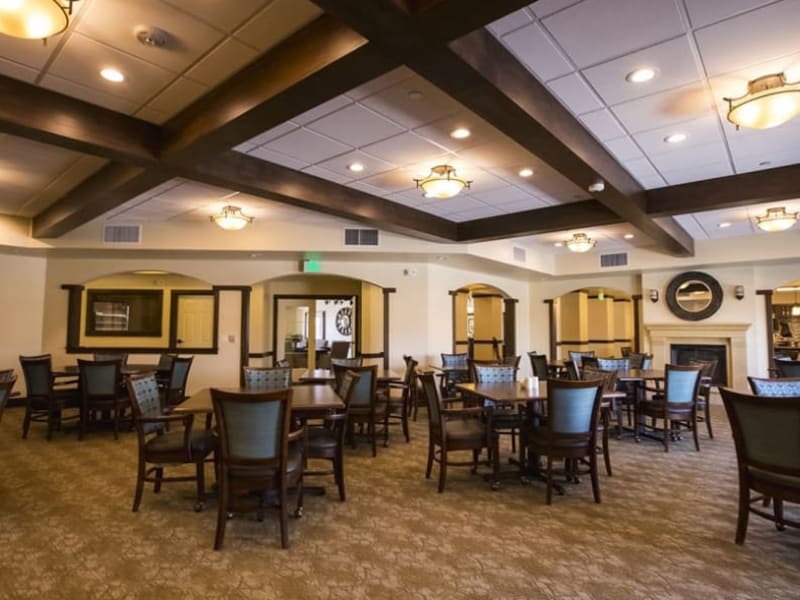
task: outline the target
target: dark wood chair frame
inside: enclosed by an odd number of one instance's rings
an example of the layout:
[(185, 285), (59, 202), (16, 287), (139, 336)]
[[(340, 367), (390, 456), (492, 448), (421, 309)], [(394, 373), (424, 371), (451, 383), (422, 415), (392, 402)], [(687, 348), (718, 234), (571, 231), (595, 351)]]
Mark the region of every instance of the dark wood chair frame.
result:
[(346, 434), (353, 448), (356, 448), (355, 435), (355, 425), (359, 425), (363, 429), (366, 424), (367, 430), (367, 436), (371, 443), (373, 457), (377, 456), (377, 425), (379, 421), (385, 424), (385, 415), (388, 405), (385, 401), (379, 402), (377, 391), (377, 366), (373, 365), (367, 366), (352, 366), (334, 365), (334, 372), (338, 380), (342, 380), (346, 372), (350, 371), (363, 377), (364, 373), (371, 372), (370, 399), (369, 405), (355, 405), (351, 402), (348, 412), (347, 429)]
[[(79, 409), (80, 405), (78, 393), (75, 380), (64, 381), (62, 386), (56, 388), (52, 370), (51, 354), (32, 356), (20, 356), (20, 362), (26, 384), (25, 413), (22, 430), (22, 439), (26, 439), (31, 422), (42, 422), (47, 423), (47, 440), (51, 441), (53, 432), (60, 429), (62, 422), (69, 420), (78, 420), (80, 416), (78, 411), (68, 417), (63, 417), (63, 411), (68, 408)], [(35, 369), (42, 369), (46, 371), (47, 383), (36, 382)]]
[[(129, 396), (124, 391), (121, 371), (122, 363), (120, 358), (108, 360), (86, 360), (78, 359), (80, 402), (80, 425), (77, 439), (82, 440), (88, 428), (90, 422), (96, 422), (96, 416), (98, 412), (113, 414), (113, 429), (115, 441), (119, 439), (119, 431), (121, 418), (125, 410), (130, 405)], [(89, 392), (91, 386), (89, 380), (91, 376), (90, 371), (103, 368), (114, 369), (113, 381), (117, 383), (104, 394), (93, 394)]]
[[(692, 431), (696, 450), (700, 451), (697, 423), (697, 401), (702, 369), (700, 366), (666, 364), (665, 368), (664, 391), (656, 390), (654, 397), (658, 398), (653, 402), (645, 401), (637, 403), (635, 419), (637, 429), (641, 428), (653, 430), (658, 430), (655, 423), (656, 419), (662, 419), (663, 425), (663, 436), (662, 440), (665, 452), (669, 452), (669, 446), (670, 440), (676, 441), (681, 439), (681, 430), (682, 426)], [(669, 375), (670, 371), (694, 371), (698, 373), (690, 401), (682, 402), (666, 402), (669, 395)], [(653, 420), (650, 425), (640, 421), (642, 416), (649, 417)]]

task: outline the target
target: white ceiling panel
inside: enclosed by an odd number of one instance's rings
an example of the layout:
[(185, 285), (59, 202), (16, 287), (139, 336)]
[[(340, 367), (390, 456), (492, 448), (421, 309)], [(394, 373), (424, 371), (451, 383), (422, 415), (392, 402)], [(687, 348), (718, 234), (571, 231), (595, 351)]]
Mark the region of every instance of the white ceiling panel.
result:
[(271, 141), (289, 133), (299, 128), (298, 124), (292, 121), (287, 121), (260, 134), (252, 138), (244, 143), (251, 145), (251, 148), (263, 145)]
[[(416, 134), (452, 152), (458, 152), (493, 141), (499, 137), (498, 132), (474, 114), (466, 112), (460, 112), (413, 130)], [(465, 128), (471, 133), (468, 137), (460, 139), (452, 138), (451, 133), (459, 128)]]
[(502, 37), (502, 41), (510, 50), (539, 80), (544, 82), (569, 73), (573, 70), (568, 60), (554, 44), (541, 26), (537, 23), (533, 23), (520, 29), (514, 31)]
[(611, 113), (608, 109), (602, 109), (600, 110), (591, 112), (580, 115), (580, 119), (588, 130), (600, 141), (606, 141), (624, 136), (626, 132), (621, 126), (619, 122)]
[[(595, 66), (581, 71), (605, 103), (611, 105), (681, 86), (700, 80), (702, 75), (699, 69), (688, 38), (685, 34), (676, 38)], [(638, 83), (627, 82), (626, 75), (645, 66), (656, 70), (656, 76), (648, 82)]]
[(357, 101), (386, 89), (414, 77), (414, 74), (407, 67), (401, 66), (371, 80), (347, 92), (346, 96), (352, 100)]
[(627, 171), (643, 185), (647, 189), (664, 186), (665, 182), (658, 172), (647, 158), (642, 157), (629, 160), (623, 161), (623, 165)]
[(208, 87), (189, 79), (181, 77), (176, 80), (155, 97), (148, 105), (152, 108), (168, 115), (172, 116), (179, 112), (185, 107), (198, 99), (210, 90)]
[(339, 110), (308, 125), (308, 129), (315, 131), (353, 147), (359, 147), (388, 138), (403, 132), (403, 128), (384, 117), (359, 104), (351, 104)]
[(385, 199), (401, 204), (412, 207), (417, 207), (428, 201), (421, 193), (420, 190), (414, 189), (387, 195)]
[(530, 195), (529, 197), (511, 202), (499, 204), (489, 204), (506, 213), (510, 213), (519, 212), (538, 209), (547, 207), (547, 204), (541, 200)]
[(234, 2), (217, 0), (162, 0), (177, 8), (198, 18), (213, 27), (222, 29), (227, 32), (233, 31), (272, 0), (238, 0)]
[(57, 47), (62, 36), (56, 36), (52, 41), (47, 44), (43, 44), (40, 40), (27, 40), (4, 35), (0, 35), (0, 55), (9, 60), (35, 69), (39, 69), (43, 68)]
[(0, 74), (30, 83), (34, 83), (38, 75), (38, 70), (23, 65), (10, 60), (6, 60), (0, 57)]
[(402, 81), (360, 100), (362, 104), (401, 125), (410, 128), (416, 128), (449, 115), (458, 111), (458, 105), (450, 98), (427, 81), (419, 77), (415, 77)]
[(548, 82), (548, 88), (552, 91), (565, 107), (567, 107), (573, 114), (578, 115), (597, 110), (603, 107), (602, 103), (594, 92), (580, 75), (574, 73)]
[(137, 110), (139, 103), (127, 99), (123, 97), (110, 94), (82, 85), (66, 79), (49, 75), (47, 75), (41, 80), (40, 85), (45, 88), (118, 112), (127, 114), (131, 114)]
[(399, 165), (404, 165), (429, 160), (441, 156), (443, 149), (412, 133), (407, 132), (362, 148), (364, 152), (383, 160)]
[(266, 144), (267, 149), (282, 153), (310, 164), (350, 151), (351, 147), (306, 129), (298, 129)]
[(634, 133), (663, 127), (707, 116), (710, 111), (717, 112), (704, 85), (697, 83), (612, 106), (611, 110), (629, 132)]
[(643, 154), (640, 149), (630, 137), (624, 137), (611, 140), (606, 142), (606, 147), (620, 162), (624, 162), (643, 157)]
[(338, 96), (313, 108), (293, 118), (293, 121), (301, 125), (305, 125), (334, 112), (352, 103), (352, 100), (346, 96)]
[(354, 180), (352, 178), (319, 166), (312, 166), (303, 169), (304, 173), (341, 184), (346, 184)]
[(512, 13), (495, 21), (488, 26), (491, 31), (497, 36), (501, 36), (512, 31), (520, 28), (531, 23), (532, 19), (531, 15), (527, 9), (523, 9)]
[[(668, 185), (677, 185), (694, 181), (701, 179), (707, 179), (732, 175), (733, 172), (730, 161), (726, 160), (713, 162), (707, 160), (701, 163), (695, 164), (690, 164), (686, 161), (679, 165), (674, 169), (661, 168), (662, 157), (666, 155), (652, 158)], [(673, 161), (678, 163), (683, 161)]]
[(775, 0), (728, 0), (720, 1), (698, 0), (684, 0), (691, 22), (692, 26), (698, 28), (716, 22), (774, 1)]
[(576, 4), (582, 0), (538, 0), (530, 5), (529, 8), (537, 17), (541, 18)]
[(470, 195), (490, 205), (496, 206), (509, 204), (519, 202), (534, 201), (542, 205), (540, 200), (526, 191), (518, 187), (511, 185), (506, 186), (484, 191), (471, 191)]
[[(674, 1), (668, 0), (638, 0), (634, 3), (627, 0), (586, 0), (541, 20), (544, 25), (558, 41), (560, 45), (579, 68), (584, 67), (673, 38), (684, 33), (685, 28)], [(584, 26), (575, 26), (581, 22)]]
[[(390, 170), (395, 169), (397, 165), (384, 161), (360, 151), (355, 151), (340, 155), (332, 159), (318, 163), (318, 166), (336, 173), (351, 180), (365, 178), (375, 174)], [(355, 172), (349, 169), (349, 166), (355, 163), (359, 163), (365, 168), (360, 172)]]
[(719, 162), (727, 162), (730, 171), (730, 165), (721, 139), (710, 143), (684, 147), (679, 151), (668, 151), (649, 155), (649, 159), (660, 172), (672, 171), (698, 168)]
[(251, 46), (263, 51), (271, 48), (313, 20), (321, 14), (321, 10), (315, 5), (305, 0), (274, 0), (234, 33), (235, 37)]
[(309, 161), (298, 159), (270, 149), (266, 146), (261, 146), (246, 153), (250, 155), (265, 161), (288, 167), (294, 169), (301, 169), (310, 166)]
[(414, 174), (411, 170), (405, 169), (397, 169), (364, 177), (358, 181), (361, 183), (367, 184), (383, 191), (379, 195), (383, 196), (402, 191), (409, 191), (415, 187)]
[[(677, 223), (695, 240), (704, 240), (708, 239), (705, 229), (701, 227), (694, 215), (688, 214), (683, 215), (676, 215), (674, 218)], [(661, 219), (656, 219), (657, 224)]]
[(232, 38), (228, 38), (203, 57), (185, 73), (187, 77), (208, 86), (215, 86), (227, 79), (258, 56), (258, 51)]
[[(715, 144), (722, 148), (724, 141), (718, 116), (711, 114), (699, 119), (683, 122), (666, 127), (649, 130), (645, 132), (634, 134), (633, 138), (644, 153), (649, 156), (666, 153), (682, 153), (685, 149), (700, 145)], [(667, 143), (666, 138), (675, 133), (681, 133), (687, 136), (684, 142), (677, 143)]]
[(457, 212), (448, 216), (447, 219), (457, 222), (464, 222), (477, 219), (481, 219), (496, 216), (503, 214), (503, 212), (493, 207), (485, 206), (469, 210)]

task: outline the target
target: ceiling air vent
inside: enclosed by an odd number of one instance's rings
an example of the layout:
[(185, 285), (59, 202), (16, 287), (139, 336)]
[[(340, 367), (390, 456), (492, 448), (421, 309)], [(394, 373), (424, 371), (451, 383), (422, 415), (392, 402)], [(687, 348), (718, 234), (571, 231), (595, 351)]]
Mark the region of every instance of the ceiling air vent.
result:
[(376, 229), (360, 229), (348, 228), (344, 230), (345, 234), (345, 246), (379, 246), (379, 231)]
[(627, 266), (628, 262), (628, 256), (626, 252), (611, 254), (600, 255), (600, 264), (601, 268), (610, 267), (616, 267)]
[(139, 244), (141, 241), (141, 225), (103, 225), (103, 242), (109, 244)]
[(521, 247), (513, 246), (513, 260), (517, 262), (524, 263), (526, 262), (526, 249)]

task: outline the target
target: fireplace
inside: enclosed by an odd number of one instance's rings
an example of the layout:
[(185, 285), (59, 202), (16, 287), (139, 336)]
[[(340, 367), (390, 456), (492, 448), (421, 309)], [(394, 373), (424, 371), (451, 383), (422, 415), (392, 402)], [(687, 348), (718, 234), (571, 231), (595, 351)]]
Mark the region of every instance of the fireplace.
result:
[(706, 361), (715, 360), (718, 361), (711, 379), (714, 385), (722, 385), (727, 386), (727, 349), (725, 344), (671, 344), (670, 349), (671, 363), (681, 365), (688, 365), (693, 360), (702, 360)]

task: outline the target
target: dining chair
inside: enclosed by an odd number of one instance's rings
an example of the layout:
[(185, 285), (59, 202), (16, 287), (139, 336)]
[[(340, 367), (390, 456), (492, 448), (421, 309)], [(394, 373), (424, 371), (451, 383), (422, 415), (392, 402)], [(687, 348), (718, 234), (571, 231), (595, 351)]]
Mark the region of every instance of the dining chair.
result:
[(243, 366), (244, 383), (245, 387), (263, 390), (279, 389), (291, 387), (292, 383), (292, 371), (290, 367), (253, 367)]
[(800, 361), (787, 359), (775, 359), (774, 364), (779, 378), (796, 377), (800, 377)]
[(401, 382), (389, 382), (384, 389), (377, 392), (383, 394), (388, 405), (385, 412), (384, 425), (384, 446), (388, 444), (389, 427), (393, 425), (400, 425), (406, 442), (410, 443), (410, 436), (408, 420), (415, 382), (415, 373), (418, 363), (410, 356), (406, 356), (404, 377)]
[(362, 430), (365, 425), (367, 429), (367, 436), (371, 444), (373, 457), (377, 456), (377, 425), (379, 421), (385, 424), (385, 415), (387, 408), (385, 398), (380, 398), (377, 393), (377, 365), (344, 367), (339, 365), (334, 365), (335, 375), (341, 377), (340, 392), (344, 383), (344, 377), (348, 370), (360, 376), (358, 381), (353, 384), (354, 389), (351, 393), (350, 406), (348, 411), (347, 434), (353, 448), (355, 448), (355, 426), (358, 425)]
[(337, 366), (355, 367), (359, 367), (363, 365), (363, 357), (359, 356), (358, 357), (344, 358), (331, 358), (331, 366)]
[(174, 356), (171, 365), (167, 384), (162, 391), (164, 406), (172, 406), (182, 403), (186, 398), (186, 388), (190, 369), (193, 361), (193, 357), (186, 357)]
[[(517, 451), (516, 444), (516, 439), (521, 423), (520, 417), (516, 407), (508, 405), (496, 405), (490, 401), (485, 401), (484, 405), (493, 407), (492, 424), (494, 434), (510, 436), (512, 453)], [(470, 362), (476, 383), (517, 383), (517, 369), (511, 366), (492, 364), (476, 364), (476, 360)]]
[(800, 396), (800, 377), (782, 378), (760, 378), (748, 376), (748, 382), (753, 394), (757, 396), (784, 397), (791, 397)]
[(278, 505), (281, 542), (283, 548), (289, 547), (288, 515), (288, 495), (290, 488), (296, 489), (297, 501), (294, 516), (302, 517), (305, 434), (304, 427), (290, 432), (292, 388), (253, 392), (228, 392), (211, 387), (212, 402), (219, 433), (219, 491), (217, 525), (214, 546), (215, 551), (222, 548), (229, 514), (249, 508), (235, 502), (239, 497), (257, 493), (261, 497), (255, 509), (261, 520), (267, 491), (274, 490)]
[[(3, 413), (6, 406), (16, 380), (13, 370), (0, 372), (1, 376), (0, 377), (0, 422), (2, 422)], [(5, 373), (11, 373), (8, 375)]]
[(622, 356), (628, 359), (630, 369), (648, 369), (652, 368), (652, 355), (650, 354), (635, 352), (631, 352), (626, 356)]
[(119, 359), (115, 359), (103, 361), (94, 361), (78, 359), (79, 379), (79, 388), (81, 401), (78, 439), (82, 440), (87, 431), (90, 422), (96, 424), (96, 416), (98, 412), (113, 414), (113, 424), (114, 438), (118, 439), (120, 419), (124, 411), (130, 404), (127, 393), (123, 393), (120, 388), (122, 382), (121, 373), (121, 363)]
[(698, 413), (702, 412), (702, 415), (698, 414), (698, 420), (706, 424), (707, 431), (710, 439), (714, 438), (711, 420), (710, 399), (713, 377), (717, 367), (718, 361), (715, 359), (709, 360), (693, 359), (689, 361), (690, 365), (701, 367), (701, 373), (698, 394)]
[[(197, 429), (193, 427), (194, 417), (193, 413), (166, 413), (162, 405), (159, 385), (153, 372), (129, 376), (127, 386), (138, 443), (138, 456), (137, 479), (132, 509), (136, 513), (139, 509), (145, 483), (154, 483), (154, 493), (159, 493), (163, 482), (176, 482), (195, 481), (197, 486), (196, 511), (203, 510), (205, 502), (205, 461), (215, 448), (216, 440), (209, 428)], [(177, 466), (187, 464), (195, 464), (195, 476), (164, 476), (164, 469), (166, 465)], [(183, 429), (172, 429), (170, 425), (183, 425)]]
[(544, 354), (539, 354), (536, 352), (528, 352), (528, 354), (531, 365), (533, 375), (537, 377), (541, 380), (546, 380), (549, 376), (548, 356)]
[(618, 404), (626, 398), (626, 392), (617, 390), (617, 380), (618, 372), (614, 370), (603, 370), (590, 367), (583, 367), (581, 374), (582, 380), (598, 380), (602, 382), (602, 397), (600, 410), (599, 429), (601, 436), (601, 443), (600, 450), (603, 455), (607, 475), (612, 477), (609, 443), (610, 417), (614, 413), (619, 437), (621, 435), (622, 425), (621, 409)]
[(80, 405), (77, 387), (64, 387), (54, 385), (51, 354), (32, 356), (20, 356), (20, 363), (26, 387), (25, 413), (22, 429), (22, 438), (26, 439), (31, 422), (47, 422), (47, 440), (50, 441), (54, 430), (60, 429), (61, 424), (65, 421), (79, 419), (79, 413), (65, 417), (63, 413), (65, 409), (79, 409)]
[[(778, 530), (783, 530), (785, 526), (800, 527), (800, 522), (786, 517), (783, 510), (783, 502), (800, 503), (800, 442), (798, 436), (798, 427), (800, 423), (800, 396), (784, 397), (756, 396), (721, 387), (720, 392), (731, 426), (737, 457), (739, 487), (737, 527), (735, 537), (736, 544), (741, 545), (745, 542), (750, 512), (774, 522)], [(758, 504), (768, 498), (773, 500), (773, 511), (771, 515)], [(761, 494), (752, 498), (751, 491)]]
[[(665, 369), (665, 376), (663, 393), (654, 394), (652, 398), (637, 404), (636, 428), (640, 427), (639, 416), (649, 417), (654, 420), (662, 418), (663, 426), (663, 437), (664, 451), (668, 453), (670, 439), (675, 440), (680, 439), (681, 426), (692, 430), (696, 450), (700, 451), (699, 439), (697, 429), (697, 398), (702, 368), (699, 366), (666, 364)], [(645, 426), (655, 430), (655, 425)]]
[[(564, 460), (564, 474), (568, 480), (577, 481), (579, 474), (588, 472), (591, 480), (594, 502), (601, 503), (601, 495), (597, 470), (597, 436), (602, 395), (602, 380), (598, 379), (574, 381), (552, 379), (548, 381), (546, 419), (539, 415), (529, 406), (523, 409), (525, 428), (524, 440), (531, 460), (538, 462), (538, 457), (546, 455), (546, 503), (551, 505), (554, 473), (553, 460)], [(581, 465), (587, 468), (583, 471), (579, 470)]]
[(286, 359), (276, 360), (274, 366), (277, 367), (286, 367), (291, 368), (291, 362)]
[[(429, 419), (429, 435), (426, 479), (430, 479), (434, 462), (439, 463), (439, 473), (438, 492), (443, 493), (445, 486), (448, 466), (471, 466), (474, 474), (477, 470), (480, 453), (485, 449), (497, 457), (491, 420), (491, 412), (487, 413), (482, 407), (460, 408), (447, 408), (447, 402), (442, 401), (439, 388), (436, 384), (433, 373), (427, 372), (418, 374), (422, 391), (427, 403)], [(472, 460), (468, 462), (464, 461), (451, 461), (448, 456), (449, 452), (472, 451)]]
[(93, 355), (93, 361), (110, 361), (119, 360), (121, 367), (126, 367), (128, 360), (128, 353), (99, 352), (95, 352)]
[(568, 351), (568, 356), (569, 360), (577, 361), (578, 366), (581, 366), (583, 358), (587, 357), (591, 358), (596, 357), (596, 352), (592, 350), (588, 351)]
[(468, 362), (469, 357), (468, 353), (441, 353), (442, 378), (441, 381), (442, 391), (448, 393), (452, 392), (456, 384), (470, 381), (470, 374)]
[(307, 423), (306, 427), (308, 455), (308, 459), (324, 459), (332, 462), (332, 471), (306, 471), (304, 476), (333, 475), (338, 488), (340, 501), (346, 501), (346, 492), (345, 487), (343, 446), (352, 394), (361, 376), (349, 370), (343, 376), (339, 394), (345, 406), (344, 410), (338, 411), (326, 416), (322, 422), (316, 423)]

